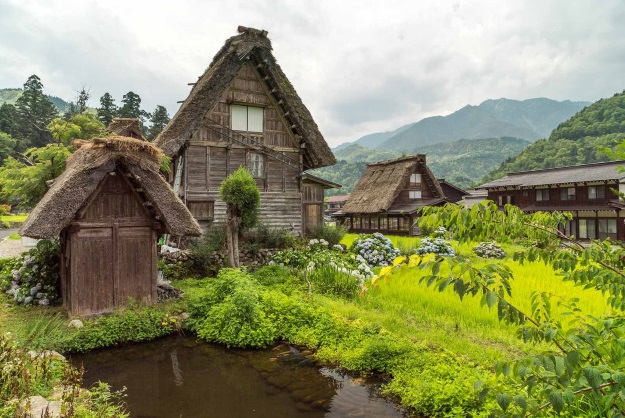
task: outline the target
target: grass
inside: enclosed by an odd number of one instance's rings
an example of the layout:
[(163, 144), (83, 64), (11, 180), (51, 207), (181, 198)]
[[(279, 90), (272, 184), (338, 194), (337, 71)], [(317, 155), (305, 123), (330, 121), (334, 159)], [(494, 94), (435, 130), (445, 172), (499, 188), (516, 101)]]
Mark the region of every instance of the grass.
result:
[(21, 236), (17, 233), (13, 233), (8, 236), (7, 239), (12, 240), (20, 240), (21, 238)]
[(6, 215), (0, 216), (0, 221), (3, 222), (19, 223), (24, 222), (28, 216), (28, 214), (19, 214), (17, 215)]

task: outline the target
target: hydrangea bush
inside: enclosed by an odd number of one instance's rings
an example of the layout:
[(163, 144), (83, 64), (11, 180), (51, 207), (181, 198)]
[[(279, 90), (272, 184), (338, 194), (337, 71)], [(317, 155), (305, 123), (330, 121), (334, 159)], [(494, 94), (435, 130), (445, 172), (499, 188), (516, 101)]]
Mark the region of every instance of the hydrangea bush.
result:
[(60, 247), (57, 241), (42, 240), (29, 252), (14, 258), (3, 260), (0, 275), (0, 287), (19, 304), (30, 305), (50, 305), (58, 301), (59, 295), (60, 274), (59, 273)]
[(471, 249), (477, 256), (485, 258), (492, 258), (501, 259), (506, 257), (507, 253), (498, 245), (494, 242), (482, 242)]
[(350, 248), (351, 252), (360, 256), (371, 266), (385, 266), (392, 265), (394, 259), (400, 255), (400, 250), (394, 247), (390, 239), (379, 233), (372, 234), (361, 234), (360, 237), (355, 239)]
[(420, 244), (415, 253), (422, 255), (431, 253), (442, 256), (446, 256), (455, 257), (456, 255), (452, 247), (450, 242), (442, 238), (434, 238), (426, 237), (422, 239)]

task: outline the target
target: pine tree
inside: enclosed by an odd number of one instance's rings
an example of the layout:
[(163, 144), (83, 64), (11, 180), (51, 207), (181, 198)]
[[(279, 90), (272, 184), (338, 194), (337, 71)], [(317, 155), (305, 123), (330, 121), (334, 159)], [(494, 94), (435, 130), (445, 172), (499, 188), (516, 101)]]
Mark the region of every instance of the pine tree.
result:
[(122, 100), (123, 106), (119, 109), (118, 116), (124, 118), (138, 118), (143, 123), (148, 119), (150, 115), (148, 113), (141, 109), (141, 99), (139, 95), (131, 91), (123, 96)]
[(151, 126), (150, 126), (147, 138), (150, 141), (154, 140), (158, 135), (164, 128), (170, 120), (170, 118), (166, 108), (158, 104), (151, 117)]
[(17, 118), (17, 111), (16, 107), (12, 104), (7, 103), (3, 103), (0, 107), (0, 131), (8, 134), (15, 137), (19, 134), (19, 126)]
[(58, 111), (49, 99), (43, 93), (43, 85), (37, 75), (31, 75), (24, 85), (24, 92), (17, 100), (16, 104), (19, 127), (19, 133), (18, 138), (26, 140), (33, 146), (40, 147), (52, 142), (52, 137), (46, 126), (58, 115)]
[(114, 104), (115, 100), (107, 91), (100, 99), (100, 108), (97, 108), (97, 115), (99, 120), (106, 126), (110, 124), (113, 118), (117, 116), (118, 111), (118, 107)]

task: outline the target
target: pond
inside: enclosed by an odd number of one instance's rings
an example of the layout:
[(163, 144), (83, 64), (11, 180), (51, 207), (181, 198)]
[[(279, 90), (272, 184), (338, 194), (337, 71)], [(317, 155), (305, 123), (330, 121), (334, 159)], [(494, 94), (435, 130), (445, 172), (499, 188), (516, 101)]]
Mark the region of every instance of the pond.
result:
[(292, 418), (335, 417), (402, 417), (396, 406), (379, 395), (380, 382), (350, 377), (335, 370), (317, 366), (294, 348), (287, 345), (279, 345), (269, 350), (239, 350), (202, 342), (192, 337), (174, 336), (150, 342), (103, 350), (72, 356), (71, 361), (76, 366), (83, 364), (85, 369), (84, 384), (88, 387), (99, 380), (109, 383), (116, 390), (126, 387), (126, 402), (132, 417), (150, 418), (235, 417), (287, 417)]

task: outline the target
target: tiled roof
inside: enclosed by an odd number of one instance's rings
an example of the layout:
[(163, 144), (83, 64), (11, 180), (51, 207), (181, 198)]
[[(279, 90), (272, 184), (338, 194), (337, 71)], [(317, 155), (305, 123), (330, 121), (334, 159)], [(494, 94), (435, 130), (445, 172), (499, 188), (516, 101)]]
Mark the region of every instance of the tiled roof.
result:
[(545, 185), (550, 185), (599, 181), (621, 180), (625, 179), (625, 173), (620, 172), (619, 167), (625, 166), (625, 161), (615, 161), (613, 162), (608, 162), (540, 170), (523, 172), (511, 173), (500, 179), (489, 182), (476, 187), (476, 189), (486, 189), (511, 186), (520, 187), (529, 187)]

